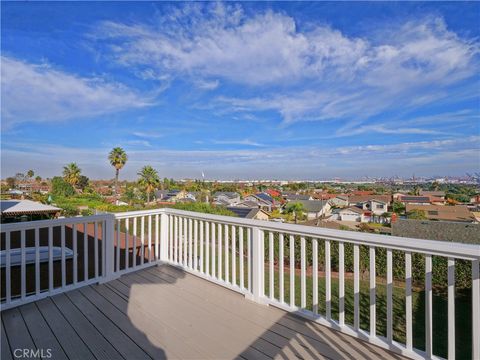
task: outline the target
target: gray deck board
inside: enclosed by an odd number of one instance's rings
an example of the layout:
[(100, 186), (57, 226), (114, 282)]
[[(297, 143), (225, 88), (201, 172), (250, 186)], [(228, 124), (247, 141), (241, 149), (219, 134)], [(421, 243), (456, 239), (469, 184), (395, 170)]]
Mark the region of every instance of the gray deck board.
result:
[(5, 331), (8, 337), (8, 338), (12, 352), (18, 349), (31, 349), (36, 350), (35, 344), (32, 339), (19, 309), (15, 308), (3, 313), (2, 311), (2, 318), (4, 325)]
[(43, 316), (67, 355), (69, 359), (76, 359), (80, 360), (85, 359), (95, 359), (95, 356), (90, 351), (83, 341), (60, 312), (50, 298), (46, 298), (37, 302), (38, 307)]
[(66, 295), (72, 302), (96, 328), (115, 348), (125, 359), (150, 359), (150, 357), (126, 334), (116, 325), (116, 321), (113, 322), (98, 309), (86, 298), (77, 290), (77, 291), (68, 292)]
[(1, 327), (1, 342), (0, 347), (1, 345), (0, 354), (0, 358), (3, 360), (8, 360), (13, 359), (7, 337), (2, 321), (0, 321)]
[(114, 360), (122, 358), (122, 357), (115, 349), (75, 306), (68, 298), (65, 294), (60, 294), (51, 298), (64, 317), (84, 342), (97, 359), (108, 360)]
[(49, 352), (56, 359), (67, 359), (67, 357), (61, 346), (38, 309), (35, 303), (31, 303), (20, 307), (19, 309), (24, 319), (26, 325), (37, 348), (44, 352), (44, 356), (48, 356)]
[(270, 306), (265, 306), (246, 300), (242, 295), (170, 266), (162, 265), (130, 273), (108, 283), (88, 286), (13, 309), (2, 311), (2, 359), (13, 358), (11, 350), (19, 347), (37, 349), (48, 347), (53, 348), (57, 359), (213, 359), (394, 359), (401, 357), (375, 346)]

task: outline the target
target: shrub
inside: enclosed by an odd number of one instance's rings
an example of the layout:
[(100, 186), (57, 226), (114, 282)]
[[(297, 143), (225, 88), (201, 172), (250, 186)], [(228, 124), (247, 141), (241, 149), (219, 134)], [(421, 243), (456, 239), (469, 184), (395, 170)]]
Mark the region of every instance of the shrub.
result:
[(51, 182), (52, 186), (52, 190), (51, 193), (56, 196), (60, 196), (67, 197), (73, 196), (75, 194), (75, 190), (72, 185), (68, 183), (61, 177), (57, 177), (59, 176), (53, 178)]

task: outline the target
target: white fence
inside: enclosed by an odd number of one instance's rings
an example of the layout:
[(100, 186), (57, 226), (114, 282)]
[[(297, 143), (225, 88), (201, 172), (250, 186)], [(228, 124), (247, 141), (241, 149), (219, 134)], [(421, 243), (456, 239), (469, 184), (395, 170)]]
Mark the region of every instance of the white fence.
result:
[[(168, 263), (238, 292), (259, 303), (273, 305), (380, 346), (413, 358), (433, 358), (434, 312), (432, 282), (435, 260), (445, 257), (447, 286), (448, 358), (455, 358), (456, 337), (464, 335), (455, 333), (455, 271), (458, 261), (470, 263), (471, 272), (471, 316), (472, 358), (480, 360), (480, 278), (479, 273), (480, 245), (472, 245), (386, 236), (334, 230), (264, 221), (250, 220), (170, 209), (151, 210), (2, 225), (1, 232), (5, 260), (2, 264), (2, 310), (88, 284), (109, 281), (125, 273), (160, 263)], [(420, 271), (411, 265), (418, 256), (422, 257), (424, 309), (424, 350), (414, 349), (414, 312), (412, 300), (414, 293), (413, 273)], [(395, 318), (405, 319), (404, 341), (395, 340)], [(394, 312), (399, 310), (393, 303), (402, 288), (402, 315)], [(368, 269), (365, 282), (361, 266), (362, 252), (368, 260)], [(394, 279), (394, 267), (401, 262), (404, 279)], [(362, 287), (368, 286), (368, 306), (362, 303)], [(28, 256), (30, 246), (35, 248), (35, 258), (30, 265)], [(361, 315), (368, 315), (368, 329), (362, 326)], [(351, 269), (346, 269), (347, 254), (353, 257)], [(19, 262), (12, 263), (14, 251), (20, 252)], [(379, 291), (386, 300), (384, 305), (377, 303)], [(384, 320), (385, 324), (382, 336), (376, 326)], [(48, 248), (48, 256), (42, 256), (39, 249)], [(57, 260), (53, 253), (57, 246), (61, 255)], [(73, 257), (66, 257), (69, 249), (73, 251)], [(376, 313), (384, 314), (386, 319), (380, 319)]]

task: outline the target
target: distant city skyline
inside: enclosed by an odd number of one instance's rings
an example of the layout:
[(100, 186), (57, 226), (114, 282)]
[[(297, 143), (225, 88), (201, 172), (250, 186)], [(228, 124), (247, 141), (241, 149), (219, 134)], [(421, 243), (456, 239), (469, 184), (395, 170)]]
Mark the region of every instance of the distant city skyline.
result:
[(152, 164), (162, 178), (201, 178), (204, 171), (206, 179), (279, 179), (283, 180), (345, 178), (459, 176), (480, 171), (480, 29), (478, 18), (480, 2), (394, 2), (176, 3), (2, 2), (1, 65), (1, 162), (2, 178), (32, 169), (43, 178), (60, 175), (65, 164), (75, 161), (85, 175), (93, 179), (112, 179), (114, 170), (107, 161), (108, 152), (115, 146), (122, 146), (130, 157), (122, 171), (119, 178), (133, 180), (142, 166)]

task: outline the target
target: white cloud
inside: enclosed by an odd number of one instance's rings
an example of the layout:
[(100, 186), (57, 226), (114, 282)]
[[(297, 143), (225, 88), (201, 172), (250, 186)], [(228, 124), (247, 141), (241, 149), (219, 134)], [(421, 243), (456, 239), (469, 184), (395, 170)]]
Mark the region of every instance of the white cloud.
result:
[(136, 23), (104, 22), (99, 25), (93, 36), (109, 49), (109, 56), (119, 63), (129, 67), (189, 78), (195, 83), (219, 86), (215, 78), (263, 89), (261, 97), (219, 97), (220, 105), (227, 105), (231, 111), (257, 111), (272, 110), (279, 113), (285, 121), (336, 119), (355, 116), (365, 119), (386, 109), (416, 107), (447, 98), (450, 94), (445, 89), (476, 74), (479, 68), (479, 45), (478, 40), (463, 38), (447, 28), (443, 18), (429, 16), (388, 28), (379, 28), (372, 36), (352, 37), (324, 24), (310, 24), (300, 31), (294, 18), (283, 12), (265, 11), (252, 16), (245, 15), (241, 6), (221, 3), (203, 5), (197, 3), (175, 8), (152, 24)]
[(144, 107), (151, 104), (151, 100), (143, 97), (121, 84), (107, 81), (97, 78), (90, 78), (80, 77), (54, 68), (46, 64), (31, 64), (11, 57), (1, 56), (1, 63), (2, 127), (7, 128), (25, 122), (48, 122), (90, 117), (122, 111), (127, 109)]

